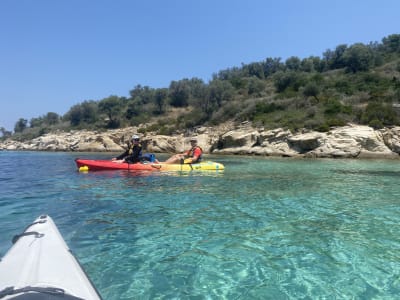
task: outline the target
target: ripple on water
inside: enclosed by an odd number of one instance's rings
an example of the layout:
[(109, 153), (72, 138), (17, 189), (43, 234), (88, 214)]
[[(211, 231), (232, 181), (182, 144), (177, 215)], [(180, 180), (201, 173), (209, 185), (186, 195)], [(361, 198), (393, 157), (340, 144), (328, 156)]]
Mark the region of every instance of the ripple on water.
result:
[[(52, 216), (70, 247), (76, 254), (105, 299), (170, 299), (265, 299), (266, 295), (272, 299), (305, 299), (328, 298), (348, 299), (395, 298), (400, 292), (399, 270), (400, 252), (400, 215), (398, 179), (400, 168), (391, 161), (294, 160), (239, 157), (215, 157), (227, 166), (223, 173), (154, 173), (100, 172), (78, 173), (73, 162), (74, 155), (62, 153), (28, 153), (0, 153), (0, 214), (2, 221), (0, 228), (0, 253), (4, 254), (9, 247), (9, 240), (42, 212)], [(95, 154), (100, 158), (108, 155)]]

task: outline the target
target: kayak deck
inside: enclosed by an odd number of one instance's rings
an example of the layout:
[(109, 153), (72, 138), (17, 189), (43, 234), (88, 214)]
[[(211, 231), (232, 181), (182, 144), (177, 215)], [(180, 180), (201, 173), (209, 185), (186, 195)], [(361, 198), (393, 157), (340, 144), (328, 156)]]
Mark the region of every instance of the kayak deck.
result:
[(109, 160), (103, 160), (81, 159), (77, 158), (75, 161), (77, 166), (80, 171), (89, 171), (108, 170), (112, 170), (153, 171), (205, 171), (224, 170), (224, 166), (223, 164), (211, 161), (207, 161), (193, 164), (176, 164), (154, 163), (149, 162), (141, 163), (133, 163), (133, 164), (124, 162), (120, 163)]
[(9, 299), (60, 299), (97, 299), (101, 299), (101, 297), (82, 268), (77, 260), (73, 255), (61, 235), (53, 221), (49, 216), (44, 215), (39, 217), (30, 225), (26, 229), (23, 233), (14, 237), (13, 242), (14, 244), (2, 259), (0, 263), (0, 298)]

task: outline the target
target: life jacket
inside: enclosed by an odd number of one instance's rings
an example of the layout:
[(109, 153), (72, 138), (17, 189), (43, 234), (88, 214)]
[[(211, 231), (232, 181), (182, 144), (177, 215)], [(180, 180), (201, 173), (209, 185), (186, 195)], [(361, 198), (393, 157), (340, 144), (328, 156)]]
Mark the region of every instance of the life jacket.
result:
[[(132, 163), (133, 162), (140, 161), (140, 159), (142, 155), (142, 145), (140, 144), (129, 143), (128, 148), (128, 161), (129, 159)], [(137, 146), (141, 149), (140, 150), (138, 154), (137, 158), (133, 159), (135, 160), (133, 161), (131, 158), (132, 153), (133, 155), (133, 151), (135, 146)]]
[(202, 159), (202, 155), (203, 151), (201, 147), (197, 145), (195, 146), (189, 150), (188, 155), (188, 157), (192, 158), (194, 155), (194, 151), (196, 148), (200, 149), (201, 153), (197, 160), (197, 162), (200, 162)]
[[(133, 151), (133, 149), (135, 146), (135, 144), (133, 143), (129, 143), (128, 148), (128, 154), (131, 155), (132, 155)], [(142, 145), (140, 144), (136, 144), (136, 145), (142, 149)], [(143, 150), (140, 150), (140, 156), (142, 151)]]
[[(142, 146), (141, 144), (137, 144), (137, 146), (141, 149), (138, 155), (138, 161), (143, 162), (155, 162), (156, 160), (155, 154), (151, 153), (147, 153), (143, 154), (142, 151)], [(129, 142), (128, 151), (128, 155), (132, 155), (133, 153), (133, 149), (135, 145), (136, 144), (130, 143)]]

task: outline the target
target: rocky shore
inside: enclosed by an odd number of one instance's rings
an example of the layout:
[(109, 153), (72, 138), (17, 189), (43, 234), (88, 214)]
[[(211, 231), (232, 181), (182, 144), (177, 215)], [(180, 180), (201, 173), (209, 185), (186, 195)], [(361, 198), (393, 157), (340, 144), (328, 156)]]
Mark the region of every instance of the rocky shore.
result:
[[(333, 129), (325, 133), (304, 130), (300, 133), (293, 133), (288, 130), (281, 129), (267, 130), (255, 127), (248, 123), (243, 123), (239, 125), (226, 124), (215, 127), (200, 127), (189, 133), (172, 136), (159, 135), (150, 133), (141, 134), (143, 147), (146, 152), (163, 153), (169, 152), (173, 153), (180, 152), (189, 147), (189, 136), (197, 136), (200, 145), (205, 153), (273, 156), (290, 157), (327, 158), (387, 158), (398, 159), (400, 152), (400, 127), (394, 127), (375, 130), (371, 127), (351, 124)], [(9, 139), (0, 143), (0, 150), (53, 151), (100, 152), (119, 152), (123, 150), (131, 135), (140, 132), (139, 126), (102, 132), (84, 130), (67, 132), (59, 131), (47, 134), (29, 141), (20, 142)]]

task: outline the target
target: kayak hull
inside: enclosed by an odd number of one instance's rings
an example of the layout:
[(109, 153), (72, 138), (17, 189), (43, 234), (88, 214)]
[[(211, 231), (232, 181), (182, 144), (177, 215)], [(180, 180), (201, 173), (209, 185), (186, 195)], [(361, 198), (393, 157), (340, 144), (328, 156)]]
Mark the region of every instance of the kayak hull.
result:
[(101, 297), (80, 265), (78, 261), (73, 255), (65, 242), (53, 221), (49, 216), (40, 216), (31, 225), (27, 227), (23, 234), (15, 236), (13, 240), (14, 244), (2, 259), (0, 263), (0, 293), (6, 299), (13, 299), (18, 296), (25, 300), (24, 296), (30, 295), (34, 299), (38, 299), (42, 297), (46, 299), (55, 299), (48, 296), (56, 290), (56, 294), (60, 295), (64, 295), (65, 299), (70, 299), (68, 296), (78, 297), (84, 299), (101, 299)]
[(120, 163), (109, 160), (102, 160), (80, 159), (75, 160), (77, 166), (79, 170), (84, 171), (114, 170), (146, 171), (209, 171), (224, 170), (224, 166), (220, 163), (209, 161), (199, 163), (191, 164), (176, 164), (154, 163), (136, 163), (132, 164), (128, 163)]

